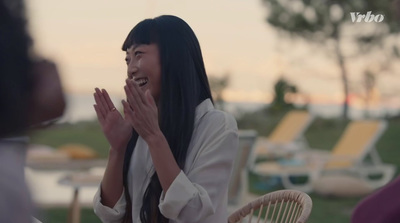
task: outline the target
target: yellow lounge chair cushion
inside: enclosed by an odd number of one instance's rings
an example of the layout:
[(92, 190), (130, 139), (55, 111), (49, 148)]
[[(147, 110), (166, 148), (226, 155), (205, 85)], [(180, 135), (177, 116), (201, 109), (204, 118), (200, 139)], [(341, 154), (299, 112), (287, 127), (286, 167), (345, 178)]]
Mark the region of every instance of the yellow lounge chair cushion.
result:
[(310, 114), (306, 111), (290, 111), (279, 123), (279, 124), (274, 130), (269, 137), (269, 141), (276, 144), (283, 144), (293, 142), (304, 127), (309, 120), (310, 118)]
[(378, 130), (380, 126), (380, 122), (376, 121), (359, 121), (355, 122), (352, 122), (346, 129), (339, 142), (335, 146), (332, 151), (332, 157), (348, 157), (348, 160), (337, 160), (327, 163), (326, 168), (334, 169), (347, 168), (353, 166), (353, 161), (350, 161), (350, 159), (354, 159), (358, 157), (362, 157), (362, 153), (366, 151), (365, 147), (366, 148), (370, 142), (371, 139), (375, 137)]
[(80, 144), (67, 144), (57, 148), (61, 152), (68, 154), (69, 157), (73, 159), (93, 159), (97, 157), (97, 153), (91, 148), (87, 146)]

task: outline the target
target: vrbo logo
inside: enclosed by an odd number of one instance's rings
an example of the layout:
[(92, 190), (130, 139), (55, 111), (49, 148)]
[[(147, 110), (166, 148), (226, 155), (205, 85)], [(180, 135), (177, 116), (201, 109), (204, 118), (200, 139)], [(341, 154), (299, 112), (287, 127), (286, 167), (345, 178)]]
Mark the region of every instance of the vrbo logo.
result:
[(368, 11), (367, 14), (360, 14), (360, 12), (350, 12), (351, 18), (351, 20), (353, 23), (358, 22), (358, 23), (363, 21), (369, 23), (374, 21), (375, 22), (379, 23), (383, 21), (384, 19), (384, 15), (380, 14), (375, 15), (370, 11)]

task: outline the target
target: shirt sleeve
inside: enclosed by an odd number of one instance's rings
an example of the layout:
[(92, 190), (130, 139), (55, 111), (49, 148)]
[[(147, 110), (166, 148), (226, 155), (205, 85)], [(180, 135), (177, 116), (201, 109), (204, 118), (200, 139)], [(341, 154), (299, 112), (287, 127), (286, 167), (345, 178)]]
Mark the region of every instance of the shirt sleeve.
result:
[(103, 205), (101, 202), (101, 186), (100, 186), (94, 197), (93, 202), (94, 211), (95, 213), (100, 219), (103, 223), (121, 223), (125, 214), (126, 202), (125, 197), (125, 193), (123, 192), (121, 196), (113, 208), (108, 207)]
[(202, 131), (207, 135), (198, 142), (200, 148), (196, 159), (192, 167), (186, 174), (182, 171), (176, 177), (166, 193), (162, 192), (159, 207), (162, 214), (166, 217), (177, 222), (200, 222), (209, 216), (215, 214), (217, 207), (221, 205), (221, 202), (227, 202), (224, 198), (226, 195), (234, 158), (236, 154), (238, 145), (238, 136), (236, 122), (232, 117), (228, 124), (222, 125), (223, 127), (217, 122), (212, 123), (211, 127)]

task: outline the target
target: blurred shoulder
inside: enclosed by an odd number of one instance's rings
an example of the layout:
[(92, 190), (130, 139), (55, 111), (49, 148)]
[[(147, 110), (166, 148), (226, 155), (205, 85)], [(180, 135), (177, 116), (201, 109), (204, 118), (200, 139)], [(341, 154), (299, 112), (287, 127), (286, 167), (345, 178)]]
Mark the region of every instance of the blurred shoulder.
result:
[(226, 130), (230, 130), (237, 131), (237, 123), (235, 118), (230, 114), (220, 110), (214, 109), (210, 111), (204, 117), (206, 122), (215, 127), (217, 127), (219, 126)]
[(219, 110), (215, 109), (210, 99), (207, 99), (200, 104), (197, 109), (196, 120), (197, 124), (202, 127), (208, 130), (223, 130), (228, 131), (228, 130), (237, 132), (237, 123), (234, 117), (230, 114), (226, 112)]

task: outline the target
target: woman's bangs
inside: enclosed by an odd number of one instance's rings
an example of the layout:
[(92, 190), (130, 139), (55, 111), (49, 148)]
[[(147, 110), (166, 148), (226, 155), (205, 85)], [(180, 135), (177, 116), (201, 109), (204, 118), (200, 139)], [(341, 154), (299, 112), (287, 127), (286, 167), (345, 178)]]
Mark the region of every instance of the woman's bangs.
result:
[(156, 43), (156, 32), (155, 25), (153, 19), (146, 19), (135, 26), (128, 35), (122, 46), (122, 50), (125, 51), (130, 47), (134, 45), (147, 44)]

